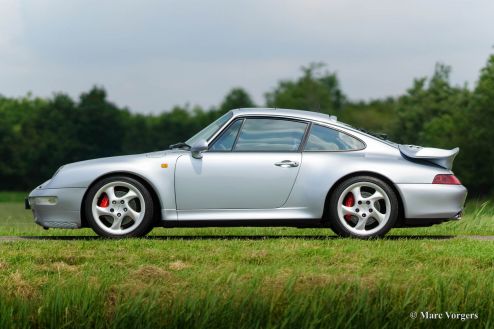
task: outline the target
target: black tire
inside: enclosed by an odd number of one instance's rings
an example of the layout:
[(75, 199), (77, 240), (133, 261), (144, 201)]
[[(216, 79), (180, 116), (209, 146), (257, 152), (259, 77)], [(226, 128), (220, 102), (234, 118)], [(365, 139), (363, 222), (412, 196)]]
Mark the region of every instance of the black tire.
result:
[[(109, 238), (119, 238), (140, 237), (144, 236), (152, 230), (154, 225), (154, 208), (153, 199), (147, 188), (137, 180), (126, 176), (112, 176), (100, 180), (93, 185), (89, 190), (86, 196), (84, 207), (87, 222), (94, 232), (101, 236)], [(95, 196), (99, 189), (107, 184), (114, 182), (124, 182), (130, 184), (140, 192), (144, 200), (145, 207), (143, 219), (132, 231), (124, 234), (111, 234), (100, 227), (93, 216), (92, 207), (92, 203)]]
[[(329, 219), (328, 217), (330, 228), (338, 235), (342, 237), (348, 237), (364, 239), (376, 238), (383, 237), (390, 229), (394, 227), (397, 221), (399, 212), (399, 202), (394, 191), (387, 183), (382, 180), (372, 176), (357, 176), (348, 179), (339, 184), (335, 189), (330, 197), (328, 208)], [(350, 231), (347, 226), (342, 223), (343, 219), (339, 219), (338, 209), (340, 196), (344, 193), (347, 188), (356, 183), (367, 183), (365, 182), (377, 185), (379, 187), (385, 192), (389, 199), (390, 205), (390, 215), (387, 222), (379, 229), (375, 232), (368, 235), (355, 233), (354, 231)]]

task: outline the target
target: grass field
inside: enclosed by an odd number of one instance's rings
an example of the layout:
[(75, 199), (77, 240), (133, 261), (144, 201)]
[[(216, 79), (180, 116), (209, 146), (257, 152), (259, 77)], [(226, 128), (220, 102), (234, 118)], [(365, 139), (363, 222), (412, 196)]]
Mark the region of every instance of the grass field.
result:
[[(156, 328), (346, 328), (479, 327), (493, 327), (494, 321), (494, 241), (479, 236), (494, 235), (494, 206), (488, 202), (469, 202), (464, 220), (427, 228), (392, 230), (386, 239), (365, 241), (336, 238), (328, 229), (265, 228), (155, 229), (148, 238), (113, 241), (98, 238), (89, 230), (42, 230), (33, 223), (30, 212), (24, 210), (21, 202), (1, 202), (0, 207), (0, 236), (25, 236), (19, 240), (0, 239), (0, 328), (57, 327), (94, 328), (109, 327)], [(424, 319), (420, 312), (439, 313), (444, 319)], [(452, 314), (461, 313), (474, 319), (447, 319)], [(6, 194), (0, 194), (2, 201), (13, 200)], [(418, 312), (416, 320), (409, 315)]]

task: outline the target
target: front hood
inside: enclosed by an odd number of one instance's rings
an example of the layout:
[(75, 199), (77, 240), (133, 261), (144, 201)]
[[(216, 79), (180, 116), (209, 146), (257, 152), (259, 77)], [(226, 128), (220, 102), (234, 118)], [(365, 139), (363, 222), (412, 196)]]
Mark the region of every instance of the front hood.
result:
[(160, 158), (164, 157), (168, 154), (183, 152), (179, 150), (165, 150), (163, 151), (159, 151), (147, 153), (119, 156), (100, 158), (93, 159), (76, 162), (67, 164), (62, 167), (62, 169), (66, 169), (76, 167), (89, 165), (106, 164), (124, 163), (128, 163), (141, 160), (147, 158)]
[(117, 156), (112, 157), (98, 158), (94, 159), (75, 162), (67, 164), (62, 167), (62, 170), (65, 170), (71, 168), (83, 166), (99, 164), (103, 164), (124, 163), (132, 162), (146, 157), (146, 154), (137, 154), (133, 155)]
[(119, 172), (127, 172), (145, 177), (157, 170), (161, 171), (161, 164), (163, 161), (173, 163), (175, 157), (179, 156), (177, 150), (166, 150), (157, 152), (120, 156), (101, 158), (71, 163), (61, 167), (48, 183), (43, 184), (43, 188), (83, 188), (88, 186), (97, 178), (110, 173)]
[(424, 147), (412, 145), (399, 145), (398, 147), (402, 155), (406, 158), (416, 159), (423, 160), (433, 163), (447, 169), (452, 170), (453, 162), (456, 156), (459, 152), (459, 147), (450, 150), (435, 148)]

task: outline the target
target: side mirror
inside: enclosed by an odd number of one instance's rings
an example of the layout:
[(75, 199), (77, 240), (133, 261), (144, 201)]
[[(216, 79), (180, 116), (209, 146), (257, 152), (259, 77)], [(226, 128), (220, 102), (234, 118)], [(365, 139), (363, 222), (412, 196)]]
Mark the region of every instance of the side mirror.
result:
[(206, 151), (208, 148), (208, 144), (206, 140), (201, 139), (193, 145), (192, 145), (190, 150), (191, 152), (192, 157), (196, 158), (197, 159), (201, 159), (202, 157), (202, 152)]

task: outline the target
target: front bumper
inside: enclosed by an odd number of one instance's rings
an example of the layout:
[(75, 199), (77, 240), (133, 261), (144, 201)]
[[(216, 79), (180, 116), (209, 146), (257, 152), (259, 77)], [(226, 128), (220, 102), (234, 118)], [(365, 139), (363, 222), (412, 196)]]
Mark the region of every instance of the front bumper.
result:
[(452, 219), (459, 215), (463, 210), (465, 201), (467, 194), (467, 189), (462, 185), (421, 184), (397, 184), (396, 186), (399, 192), (403, 202), (405, 218), (414, 219)]
[[(37, 188), (31, 192), (25, 203), (26, 209), (32, 209), (33, 215), (36, 223), (46, 228), (81, 228), (81, 207), (82, 201), (86, 188), (69, 188), (49, 189)], [(47, 197), (56, 198), (57, 202), (54, 204), (39, 204), (34, 200), (37, 198), (45, 198)]]

